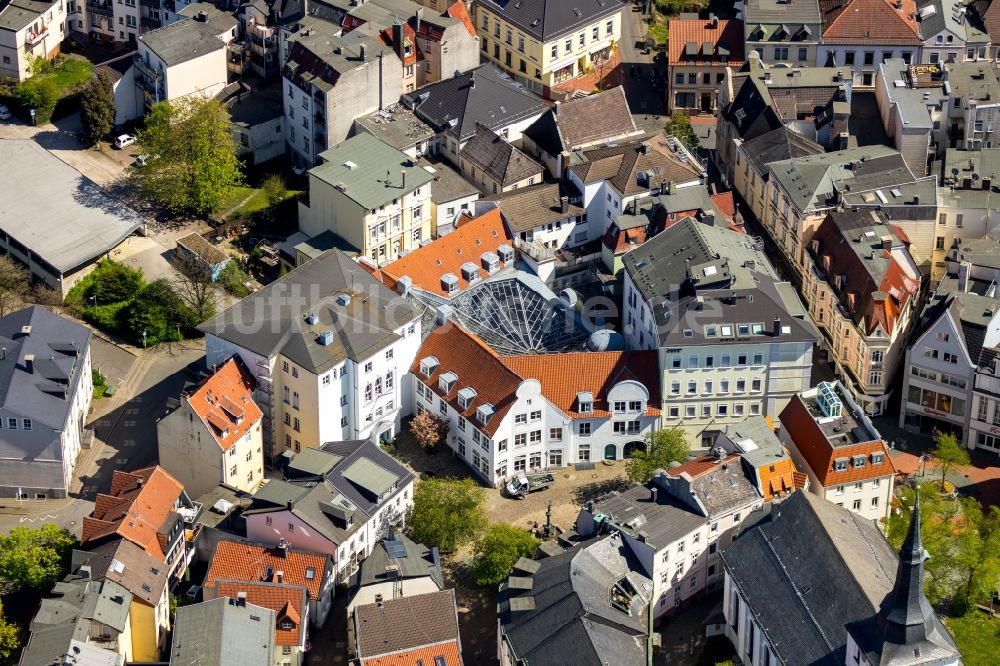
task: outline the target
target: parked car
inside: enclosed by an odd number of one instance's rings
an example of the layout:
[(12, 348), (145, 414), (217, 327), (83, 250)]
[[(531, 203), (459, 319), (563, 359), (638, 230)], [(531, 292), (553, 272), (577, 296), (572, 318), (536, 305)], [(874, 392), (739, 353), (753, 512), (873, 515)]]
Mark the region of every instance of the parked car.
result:
[(522, 499), (532, 492), (538, 491), (547, 488), (555, 483), (555, 477), (551, 474), (544, 474), (526, 475), (522, 473), (517, 473), (506, 485), (506, 490), (509, 497), (513, 498)]
[(12, 116), (11, 112), (6, 105), (0, 104), (0, 120), (4, 121), (9, 120)]
[(134, 135), (128, 134), (122, 134), (117, 137), (114, 142), (114, 146), (118, 149), (122, 149), (126, 147), (135, 143), (136, 139)]

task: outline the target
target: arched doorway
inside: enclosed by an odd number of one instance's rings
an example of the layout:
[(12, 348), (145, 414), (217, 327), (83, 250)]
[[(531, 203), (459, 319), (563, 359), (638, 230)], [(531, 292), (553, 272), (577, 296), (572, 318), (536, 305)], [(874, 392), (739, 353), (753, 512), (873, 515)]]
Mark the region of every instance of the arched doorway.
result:
[(606, 444), (604, 451), (604, 460), (617, 460), (617, 446), (614, 444)]
[(644, 442), (640, 441), (633, 441), (628, 443), (624, 446), (623, 453), (623, 459), (630, 459), (634, 451), (645, 451), (646, 447)]

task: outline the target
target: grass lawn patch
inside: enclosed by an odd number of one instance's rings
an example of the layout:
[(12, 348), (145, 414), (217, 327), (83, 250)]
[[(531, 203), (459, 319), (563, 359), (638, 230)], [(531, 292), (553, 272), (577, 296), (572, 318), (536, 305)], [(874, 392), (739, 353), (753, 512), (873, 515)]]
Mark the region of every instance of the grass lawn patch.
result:
[[(222, 216), (230, 219), (248, 216), (267, 209), (270, 205), (263, 189), (244, 187), (239, 187), (234, 189), (223, 203), (219, 210)], [(297, 197), (301, 192), (297, 190), (287, 190), (283, 201)]]
[(997, 663), (997, 655), (1000, 651), (1000, 619), (990, 617), (976, 609), (967, 616), (946, 619), (946, 624), (953, 634), (966, 666), (990, 666)]
[(92, 77), (93, 63), (84, 58), (76, 56), (66, 56), (48, 71), (40, 75), (40, 79), (51, 79), (59, 89), (61, 97), (72, 93)]
[(656, 40), (657, 45), (665, 45), (668, 40), (668, 28), (665, 22), (661, 22), (657, 21), (650, 24), (648, 28), (648, 35)]

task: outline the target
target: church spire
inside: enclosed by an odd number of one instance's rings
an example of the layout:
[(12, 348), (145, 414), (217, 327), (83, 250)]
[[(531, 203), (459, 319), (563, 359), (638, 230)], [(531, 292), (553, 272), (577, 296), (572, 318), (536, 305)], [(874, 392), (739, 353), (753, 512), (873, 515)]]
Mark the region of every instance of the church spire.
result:
[(928, 640), (934, 633), (934, 613), (924, 593), (924, 563), (929, 556), (923, 547), (921, 538), (919, 489), (917, 489), (908, 531), (900, 551), (896, 578), (893, 588), (884, 600), (877, 617), (877, 623), (885, 642), (906, 645)]

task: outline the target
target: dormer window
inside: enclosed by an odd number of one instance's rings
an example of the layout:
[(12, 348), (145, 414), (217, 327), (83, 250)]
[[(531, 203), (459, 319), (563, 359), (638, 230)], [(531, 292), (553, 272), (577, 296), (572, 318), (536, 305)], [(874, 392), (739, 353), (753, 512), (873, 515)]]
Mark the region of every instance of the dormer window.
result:
[(593, 413), (593, 395), (589, 392), (580, 392), (577, 396), (577, 403), (578, 407), (577, 411), (580, 413)]
[(445, 372), (439, 379), (439, 389), (445, 393), (449, 393), (454, 385), (457, 381), (458, 377), (454, 372)]
[(421, 360), (420, 365), (420, 371), (423, 376), (430, 377), (435, 371), (439, 364), (439, 362), (437, 358), (432, 355)]
[(491, 404), (488, 403), (480, 406), (477, 410), (476, 417), (479, 422), (484, 425), (488, 424), (494, 413), (496, 408)]
[(839, 458), (834, 460), (834, 471), (846, 471), (848, 468), (848, 464), (849, 462), (847, 458)]
[(881, 465), (884, 461), (884, 455), (881, 453), (873, 453), (872, 456), (872, 465)]
[(853, 466), (856, 468), (861, 468), (865, 466), (866, 462), (866, 456), (862, 455), (853, 457)]
[(465, 387), (458, 392), (458, 402), (462, 410), (467, 410), (475, 399), (478, 393), (471, 387)]

